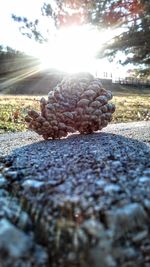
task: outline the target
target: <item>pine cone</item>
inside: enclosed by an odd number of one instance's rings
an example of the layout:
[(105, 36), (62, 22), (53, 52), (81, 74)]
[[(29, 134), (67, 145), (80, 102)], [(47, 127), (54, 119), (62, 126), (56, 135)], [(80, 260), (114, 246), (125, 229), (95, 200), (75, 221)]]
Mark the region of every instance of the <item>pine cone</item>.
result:
[(114, 104), (107, 102), (112, 99), (112, 95), (111, 91), (105, 90), (103, 87), (99, 78), (94, 78), (91, 74), (87, 73), (80, 73), (78, 74), (70, 75), (63, 79), (61, 83), (56, 86), (53, 91), (50, 91), (48, 95), (48, 100), (42, 98), (40, 102), (41, 114), (33, 110), (28, 112), (28, 116), (26, 116), (25, 120), (28, 124), (29, 129), (33, 130), (39, 134), (43, 136), (44, 139), (52, 138), (53, 139), (59, 138), (67, 136), (68, 133), (78, 131), (81, 133), (91, 133), (100, 130), (108, 124), (112, 119), (112, 114), (115, 110)]

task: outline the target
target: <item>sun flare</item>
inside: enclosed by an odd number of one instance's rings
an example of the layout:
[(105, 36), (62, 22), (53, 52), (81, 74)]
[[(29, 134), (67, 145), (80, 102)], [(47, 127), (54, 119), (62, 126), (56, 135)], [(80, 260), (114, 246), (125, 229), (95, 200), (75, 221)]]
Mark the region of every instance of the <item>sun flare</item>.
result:
[(87, 26), (73, 26), (71, 27), (65, 28), (58, 31), (49, 41), (44, 47), (41, 52), (40, 56), (41, 62), (41, 66), (44, 70), (44, 68), (50, 68), (50, 67), (69, 72), (88, 71), (93, 72), (93, 66), (95, 59), (96, 54), (98, 50), (102, 47), (104, 43), (110, 39), (110, 31), (100, 32)]

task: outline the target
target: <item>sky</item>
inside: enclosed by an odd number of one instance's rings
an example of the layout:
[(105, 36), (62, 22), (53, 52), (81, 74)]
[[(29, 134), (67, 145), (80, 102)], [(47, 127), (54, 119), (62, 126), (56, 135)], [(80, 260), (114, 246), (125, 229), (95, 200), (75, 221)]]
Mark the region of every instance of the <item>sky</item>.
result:
[[(111, 73), (115, 77), (125, 77), (127, 69), (121, 66), (117, 65), (115, 61), (110, 64), (107, 59), (100, 60), (96, 60), (94, 57), (102, 42), (109, 40), (112, 34), (112, 32), (103, 33), (99, 34), (98, 32), (90, 31), (86, 28), (80, 29), (75, 27), (69, 31), (65, 30), (60, 33), (57, 37), (50, 39), (48, 43), (47, 43), (42, 46), (36, 42), (27, 38), (27, 37), (22, 35), (19, 30), (19, 23), (13, 21), (10, 14), (14, 14), (17, 16), (24, 16), (32, 20), (37, 18), (41, 18), (41, 29), (44, 30), (45, 24), (49, 23), (46, 18), (44, 19), (41, 15), (41, 7), (44, 0), (0, 0), (1, 4), (0, 15), (0, 44), (7, 45), (15, 49), (23, 51), (26, 53), (40, 58), (43, 68), (53, 67), (60, 68), (61, 70), (73, 72), (80, 71), (89, 71), (93, 73), (98, 73), (98, 75), (103, 75), (104, 72), (108, 72), (108, 77)], [(51, 24), (51, 31), (53, 31), (53, 28)]]
[(31, 52), (34, 46), (34, 52), (36, 55), (36, 50), (35, 46), (39, 46), (33, 42), (26, 37), (21, 34), (19, 30), (19, 24), (13, 21), (12, 17), (11, 19), (11, 14), (14, 14), (18, 16), (26, 16), (30, 19), (37, 18), (37, 16), (40, 16), (40, 9), (42, 4), (42, 0), (0, 0), (1, 4), (0, 15), (0, 44), (11, 46), (11, 47), (16, 49), (25, 51), (27, 53), (31, 53)]

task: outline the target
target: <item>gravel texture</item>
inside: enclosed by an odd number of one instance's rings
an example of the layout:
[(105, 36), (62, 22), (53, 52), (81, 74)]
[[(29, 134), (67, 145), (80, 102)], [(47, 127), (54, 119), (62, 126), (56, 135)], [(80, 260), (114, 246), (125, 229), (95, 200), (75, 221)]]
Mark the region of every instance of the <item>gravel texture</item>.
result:
[(110, 125), (99, 133), (85, 135), (73, 134), (64, 139), (45, 141), (34, 133), (30, 132), (0, 135), (1, 148), (0, 169), (0, 266), (26, 267), (24, 266), (63, 267), (105, 267), (150, 267), (150, 261), (150, 133), (150, 121), (133, 123)]

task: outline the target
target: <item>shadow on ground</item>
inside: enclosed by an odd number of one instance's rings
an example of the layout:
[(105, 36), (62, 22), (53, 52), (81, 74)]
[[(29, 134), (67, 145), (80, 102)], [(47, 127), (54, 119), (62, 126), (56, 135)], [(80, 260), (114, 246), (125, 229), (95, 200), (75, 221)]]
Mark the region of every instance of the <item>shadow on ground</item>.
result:
[[(57, 140), (40, 141), (15, 149), (10, 155), (5, 158), (6, 167), (3, 173), (8, 182), (8, 190), (21, 204), (22, 209), (29, 217), (31, 221), (35, 248), (39, 243), (45, 254), (45, 261), (42, 266), (74, 266), (89, 267), (92, 263), (94, 267), (101, 266), (101, 267), (118, 266), (148, 266), (150, 263), (149, 255), (150, 251), (150, 226), (150, 163), (148, 159), (150, 158), (150, 148), (143, 142), (138, 141), (134, 139), (115, 134), (102, 132), (88, 135), (72, 135), (65, 139)], [(40, 266), (38, 257), (34, 257), (36, 266)], [(27, 256), (26, 262), (31, 263), (31, 257)], [(16, 263), (22, 260), (22, 256), (16, 258)], [(21, 230), (26, 234), (27, 230)]]

